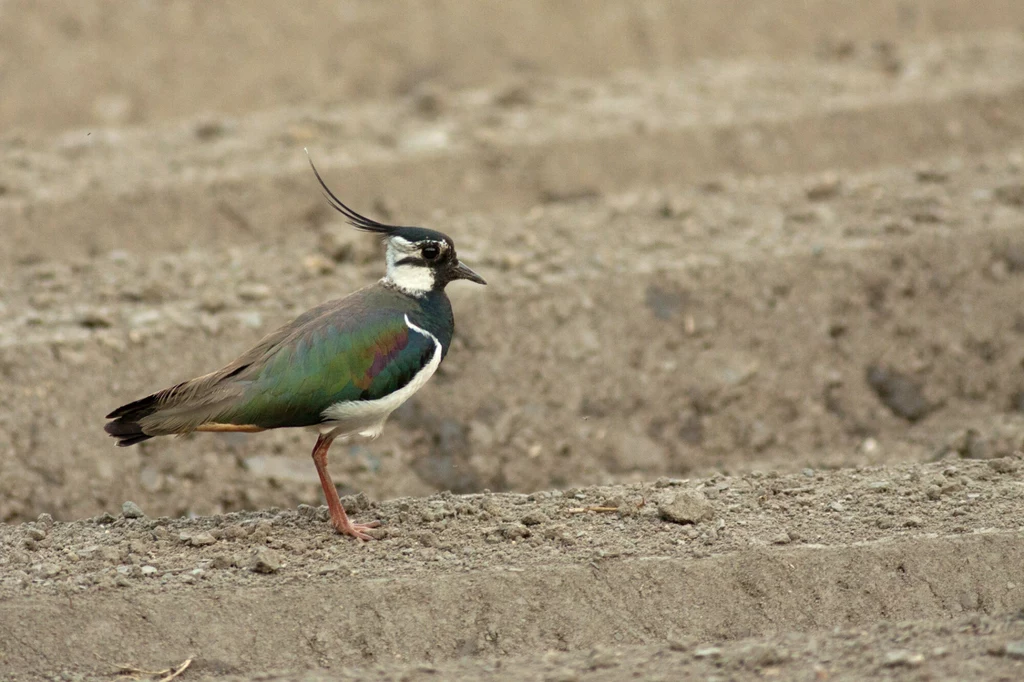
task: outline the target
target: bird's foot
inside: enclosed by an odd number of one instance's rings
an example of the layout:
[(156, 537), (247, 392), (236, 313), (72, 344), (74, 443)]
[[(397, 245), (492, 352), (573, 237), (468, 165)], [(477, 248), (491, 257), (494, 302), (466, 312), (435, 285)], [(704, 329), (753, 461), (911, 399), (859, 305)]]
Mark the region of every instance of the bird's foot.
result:
[(338, 520), (332, 519), (332, 524), (338, 533), (356, 538), (360, 540), (367, 541), (374, 539), (371, 535), (367, 534), (365, 531), (381, 526), (380, 521), (373, 521), (365, 524), (359, 523), (352, 523), (347, 517), (342, 520)]

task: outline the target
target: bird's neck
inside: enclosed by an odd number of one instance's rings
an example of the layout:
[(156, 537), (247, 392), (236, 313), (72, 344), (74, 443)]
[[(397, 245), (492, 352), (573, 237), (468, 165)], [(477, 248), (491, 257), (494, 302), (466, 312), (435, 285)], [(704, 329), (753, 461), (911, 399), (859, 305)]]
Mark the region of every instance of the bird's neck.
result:
[(446, 354), (454, 333), (454, 317), (450, 301), (443, 289), (436, 289), (414, 298), (415, 302), (415, 309), (409, 313), (410, 320), (418, 326), (428, 331), (436, 337), (442, 345), (443, 353)]

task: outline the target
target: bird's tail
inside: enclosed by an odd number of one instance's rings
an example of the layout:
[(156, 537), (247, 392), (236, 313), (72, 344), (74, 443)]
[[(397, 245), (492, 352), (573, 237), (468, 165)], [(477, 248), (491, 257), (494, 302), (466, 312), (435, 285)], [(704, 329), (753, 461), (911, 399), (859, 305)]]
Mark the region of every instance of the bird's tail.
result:
[(111, 420), (104, 427), (106, 432), (117, 440), (117, 445), (123, 447), (130, 446), (155, 437), (144, 432), (140, 420), (154, 413), (158, 406), (158, 394), (154, 394), (122, 406), (108, 414), (106, 418)]
[(117, 446), (130, 446), (157, 436), (170, 435), (181, 435), (200, 430), (228, 431), (232, 430), (251, 431), (263, 429), (250, 424), (235, 424), (230, 418), (226, 424), (217, 423), (219, 418), (242, 396), (243, 385), (229, 381), (241, 370), (230, 366), (228, 370), (203, 376), (176, 385), (122, 406), (107, 415), (108, 422), (105, 426), (105, 431), (117, 440)]

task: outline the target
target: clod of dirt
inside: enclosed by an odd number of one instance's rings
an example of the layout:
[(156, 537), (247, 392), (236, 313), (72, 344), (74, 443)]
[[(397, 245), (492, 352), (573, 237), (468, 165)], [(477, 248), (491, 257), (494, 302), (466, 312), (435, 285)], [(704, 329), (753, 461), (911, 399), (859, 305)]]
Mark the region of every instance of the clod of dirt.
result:
[(548, 516), (542, 512), (536, 511), (529, 512), (521, 517), (520, 522), (525, 526), (534, 526), (548, 523), (550, 520)]
[(896, 415), (911, 422), (915, 422), (926, 416), (934, 407), (925, 398), (921, 384), (915, 381), (908, 376), (894, 369), (871, 364), (866, 371), (866, 381), (886, 407)]
[(249, 569), (254, 572), (258, 573), (269, 574), (276, 573), (282, 566), (282, 561), (278, 553), (271, 549), (267, 548), (258, 548), (254, 553), (249, 564)]
[(1014, 473), (1019, 469), (1018, 464), (1014, 459), (1007, 457), (994, 459), (988, 461), (988, 464), (991, 469), (998, 473)]
[(1018, 184), (1000, 186), (993, 191), (993, 198), (997, 201), (1006, 205), (1017, 207), (1024, 207), (1024, 185)]
[(702, 492), (686, 490), (666, 497), (658, 506), (658, 510), (662, 519), (670, 522), (682, 524), (694, 524), (713, 518), (713, 508)]
[(122, 505), (122, 514), (124, 518), (129, 519), (145, 518), (145, 514), (139, 506), (134, 501), (125, 501)]

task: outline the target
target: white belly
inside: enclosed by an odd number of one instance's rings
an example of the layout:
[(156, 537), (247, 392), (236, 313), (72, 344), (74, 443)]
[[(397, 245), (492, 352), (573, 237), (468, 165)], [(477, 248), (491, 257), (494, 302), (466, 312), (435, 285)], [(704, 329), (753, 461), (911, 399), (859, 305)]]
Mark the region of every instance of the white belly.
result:
[(439, 341), (434, 335), (412, 323), (406, 314), (405, 322), (411, 332), (422, 334), (432, 340), (435, 346), (433, 355), (428, 363), (402, 388), (380, 399), (369, 401), (342, 401), (330, 406), (322, 412), (325, 422), (318, 426), (322, 433), (333, 432), (338, 436), (357, 434), (373, 438), (380, 434), (389, 415), (406, 401), (426, 383), (435, 372), (442, 359), (442, 347)]

